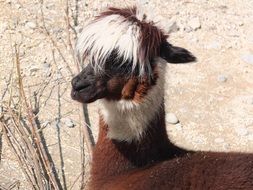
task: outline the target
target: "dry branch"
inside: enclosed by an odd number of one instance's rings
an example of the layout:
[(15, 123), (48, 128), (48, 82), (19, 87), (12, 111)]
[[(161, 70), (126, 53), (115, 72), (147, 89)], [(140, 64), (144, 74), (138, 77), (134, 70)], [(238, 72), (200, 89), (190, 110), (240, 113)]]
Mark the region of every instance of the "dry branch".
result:
[[(25, 175), (27, 181), (32, 189), (40, 190), (47, 189), (66, 189), (66, 181), (63, 185), (59, 179), (57, 174), (54, 170), (54, 165), (45, 144), (44, 137), (41, 137), (43, 130), (38, 123), (38, 116), (40, 109), (36, 110), (40, 105), (35, 105), (35, 111), (30, 96), (27, 96), (25, 91), (26, 87), (24, 86), (20, 69), (19, 48), (15, 43), (14, 47), (11, 42), (11, 46), (13, 49), (13, 62), (16, 69), (16, 75), (14, 76), (14, 70), (12, 70), (5, 93), (9, 95), (9, 101), (2, 106), (1, 107), (5, 113), (0, 115), (0, 127), (7, 143), (16, 157), (22, 171)], [(72, 189), (76, 182), (80, 180), (81, 184), (81, 189), (85, 188), (87, 180), (87, 169), (91, 159), (91, 154), (94, 143), (93, 135), (89, 127), (88, 111), (86, 105), (80, 105), (79, 109), (80, 137), (81, 161), (81, 172), (71, 186)], [(66, 41), (65, 48), (70, 51), (71, 56), (76, 66), (76, 69), (79, 73), (81, 69), (81, 64), (76, 60), (72, 40), (76, 38), (76, 31), (71, 24), (72, 20), (69, 14), (70, 9), (68, 0), (66, 0), (65, 14), (66, 30), (67, 37)], [(41, 4), (40, 8), (42, 20), (42, 29), (51, 43), (53, 48), (60, 57), (69, 72), (73, 77), (73, 73), (70, 67), (66, 56), (59, 46), (60, 42), (55, 39), (46, 26), (43, 8), (43, 0), (40, 0)], [(52, 80), (52, 75), (48, 80), (44, 80), (37, 91), (34, 92), (38, 102), (34, 103), (39, 103), (45, 89)], [(19, 185), (19, 182), (15, 182), (10, 186), (7, 189), (13, 188)], [(14, 89), (18, 89), (19, 94), (18, 99), (13, 96), (15, 92)], [(73, 24), (77, 26), (77, 14)], [(17, 86), (19, 87), (14, 87), (16, 84), (14, 79), (18, 79)], [(53, 61), (54, 59), (54, 50), (53, 52)], [(60, 85), (57, 79), (57, 85)], [(1, 159), (1, 151), (0, 153), (0, 161)], [(76, 7), (78, 1), (76, 0)]]
[[(83, 169), (84, 161), (84, 150), (82, 144), (86, 143), (88, 154), (88, 162), (90, 162), (92, 155), (92, 149), (95, 143), (94, 144), (94, 140), (92, 132), (89, 127), (90, 123), (89, 122), (87, 106), (85, 105), (80, 104), (79, 109), (79, 117), (81, 128), (81, 143), (80, 141), (82, 156), (81, 154), (82, 166)], [(72, 43), (71, 44), (70, 30), (72, 27), (70, 23), (69, 8), (69, 1), (67, 0), (65, 0), (66, 7), (65, 8), (65, 15), (67, 37), (68, 44), (69, 48), (71, 51), (72, 56), (75, 63), (77, 72), (80, 72), (81, 68), (81, 63), (76, 59), (75, 54)]]
[[(52, 163), (50, 163), (47, 152), (39, 134), (40, 129), (35, 120), (36, 116), (33, 112), (32, 105), (28, 100), (26, 96), (23, 84), (20, 68), (20, 62), (18, 50), (16, 43), (14, 49), (14, 54), (17, 74), (19, 94), (19, 98), (17, 102), (13, 98), (12, 94), (10, 95), (10, 99), (8, 104), (4, 106), (5, 113), (0, 122), (7, 143), (12, 150), (17, 159), (22, 170), (26, 178), (32, 189), (53, 189), (57, 190), (62, 189), (61, 184), (57, 181), (57, 177), (51, 167)], [(16, 184), (12, 187), (11, 188), (16, 187)]]
[(41, 0), (40, 3), (41, 3), (40, 5), (41, 19), (42, 17), (43, 31), (41, 32), (44, 32), (51, 42), (54, 47), (55, 48), (62, 59), (71, 75), (72, 76), (73, 76), (73, 72), (69, 65), (67, 61), (56, 42), (50, 33), (46, 26), (44, 13), (43, 8), (43, 0)]

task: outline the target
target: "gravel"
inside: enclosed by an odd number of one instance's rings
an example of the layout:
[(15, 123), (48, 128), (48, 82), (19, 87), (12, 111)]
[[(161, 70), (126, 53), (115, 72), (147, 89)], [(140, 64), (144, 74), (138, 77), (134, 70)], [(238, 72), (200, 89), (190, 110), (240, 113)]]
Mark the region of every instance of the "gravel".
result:
[(253, 54), (245, 54), (241, 56), (241, 59), (245, 62), (251, 64), (253, 64)]
[(25, 27), (27, 28), (34, 29), (36, 28), (36, 23), (29, 21), (25, 23)]
[(239, 127), (235, 129), (236, 134), (239, 136), (247, 136), (249, 134), (249, 130), (248, 132), (247, 128), (243, 127)]
[(210, 43), (206, 45), (206, 49), (214, 49), (218, 50), (221, 49), (221, 43), (217, 41), (214, 41), (210, 42)]
[(201, 28), (201, 23), (199, 18), (197, 17), (196, 17), (192, 19), (188, 22), (188, 25), (191, 29), (195, 31)]
[(49, 125), (50, 123), (51, 122), (47, 120), (45, 121), (40, 125), (43, 127), (45, 127)]
[(3, 22), (2, 24), (1, 22), (0, 29), (0, 34), (5, 32), (8, 28), (8, 23), (7, 22)]
[(30, 67), (29, 70), (29, 75), (31, 76), (35, 76), (37, 71), (41, 70), (40, 69), (37, 65), (34, 65)]
[(171, 21), (173, 22), (168, 23), (166, 26), (165, 30), (169, 33), (171, 33), (179, 31), (180, 27), (178, 26), (176, 21)]
[(224, 143), (226, 141), (222, 138), (215, 138), (214, 141), (216, 143)]
[(223, 75), (219, 75), (217, 78), (218, 82), (226, 82), (228, 80), (227, 76)]
[(173, 113), (168, 113), (166, 116), (166, 121), (171, 124), (175, 124), (179, 123), (179, 121), (175, 114)]
[[(164, 31), (172, 33), (169, 40), (173, 45), (183, 47), (189, 50), (198, 58), (198, 62), (191, 64), (168, 64), (166, 76), (166, 95), (165, 99), (166, 109), (176, 113), (181, 113), (183, 127), (174, 113), (174, 122), (170, 115), (166, 117), (168, 128), (172, 129), (173, 142), (191, 150), (200, 150), (223, 151), (225, 146), (228, 151), (241, 151), (245, 152), (253, 150), (251, 113), (253, 104), (249, 98), (246, 103), (234, 98), (243, 95), (252, 97), (253, 93), (251, 72), (253, 74), (252, 48), (253, 40), (251, 23), (253, 18), (251, 0), (242, 1), (239, 3), (235, 0), (227, 1), (226, 6), (220, 1), (213, 2), (205, 0), (195, 3), (189, 0), (175, 1), (165, 1), (141, 0), (145, 4), (155, 4), (164, 21)], [(64, 157), (73, 160), (73, 165), (65, 161), (66, 172), (71, 174), (80, 169), (80, 163), (74, 158), (79, 158), (75, 152), (80, 143), (77, 138), (78, 128), (73, 126), (79, 121), (78, 113), (71, 111), (78, 106), (70, 98), (70, 83), (65, 81), (71, 79), (64, 63), (44, 33), (36, 30), (38, 26), (42, 26), (40, 12), (38, 12), (39, 4), (33, 1), (22, 0), (21, 8), (17, 10), (14, 4), (20, 1), (14, 0), (3, 1), (4, 7), (0, 5), (2, 13), (0, 27), (1, 45), (1, 78), (4, 74), (7, 80), (10, 73), (8, 68), (12, 67), (10, 34), (14, 43), (26, 45), (20, 47), (20, 51), (25, 53), (20, 60), (26, 76), (31, 72), (39, 77), (26, 77), (25, 86), (40, 84), (47, 78), (42, 74), (51, 71), (52, 78), (41, 99), (45, 106), (41, 111), (39, 116), (42, 121), (50, 121), (58, 116), (57, 89), (54, 80), (64, 78), (61, 82), (61, 112), (64, 118), (69, 118), (69, 122), (61, 120), (63, 128), (61, 135)], [(67, 43), (66, 21), (64, 16), (65, 4), (54, 0), (43, 4), (43, 8), (45, 15), (45, 23), (56, 42), (74, 72), (76, 67), (63, 42)], [(74, 27), (79, 34), (84, 24), (95, 14), (94, 9), (98, 10), (107, 4), (102, 1), (96, 5), (94, 1), (78, 2), (78, 26)], [(96, 104), (90, 104), (89, 111), (93, 132), (97, 134), (97, 109)], [(55, 128), (47, 126), (45, 130), (47, 144), (55, 144)], [(14, 180), (16, 171), (12, 172), (12, 163), (0, 176), (0, 184), (3, 176), (9, 179), (5, 182), (11, 184), (11, 180)], [(111, 6), (124, 6), (129, 2), (121, 1), (108, 1)], [(75, 1), (70, 1), (70, 17), (75, 16)], [(54, 155), (51, 157), (58, 162), (59, 158), (58, 152), (52, 145), (50, 149)], [(67, 184), (72, 184), (77, 176), (71, 175), (66, 175)], [(3, 163), (7, 164), (10, 160), (14, 160), (13, 155), (8, 153)], [(52, 57), (52, 48), (55, 52), (55, 66)], [(32, 86), (31, 91), (40, 89), (40, 86)], [(48, 65), (42, 64), (46, 57)], [(35, 70), (27, 65), (36, 65)], [(0, 83), (2, 89), (6, 85)], [(209, 99), (214, 100), (209, 104)], [(59, 66), (61, 72), (57, 72)], [(172, 127), (170, 123), (176, 123)], [(28, 188), (24, 185), (22, 189)], [(235, 24), (235, 27), (228, 27)], [(76, 40), (73, 40), (73, 47)], [(223, 75), (220, 80), (219, 75)], [(71, 25), (73, 21), (71, 17)], [(24, 184), (22, 180), (19, 181)]]
[(45, 62), (44, 62), (42, 66), (43, 70), (43, 75), (49, 77), (51, 74), (51, 65), (49, 63)]
[(75, 126), (75, 125), (72, 119), (68, 118), (64, 118), (64, 123), (67, 127), (72, 128), (76, 127)]
[(248, 99), (248, 104), (253, 105), (253, 97), (251, 98)]
[(181, 123), (176, 123), (175, 126), (177, 130), (182, 131), (183, 129), (183, 127)]

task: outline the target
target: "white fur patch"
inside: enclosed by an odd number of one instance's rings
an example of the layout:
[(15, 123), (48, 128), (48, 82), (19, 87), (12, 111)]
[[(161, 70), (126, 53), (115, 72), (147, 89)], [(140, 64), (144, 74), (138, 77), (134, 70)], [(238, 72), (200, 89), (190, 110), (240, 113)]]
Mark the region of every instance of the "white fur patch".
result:
[(108, 124), (109, 129), (108, 133), (108, 137), (115, 140), (131, 142), (140, 140), (145, 133), (147, 127), (150, 122), (154, 118), (160, 107), (163, 101), (164, 93), (164, 76), (166, 64), (163, 59), (157, 58), (156, 63), (158, 67), (158, 77), (156, 85), (151, 88), (148, 92), (144, 99), (141, 103), (137, 103), (129, 100), (111, 101), (104, 100), (99, 100), (101, 104), (101, 113), (106, 124)]
[[(124, 62), (128, 61), (132, 61), (133, 65), (132, 71), (139, 65), (146, 65), (144, 64), (140, 64), (138, 56), (138, 50), (140, 46), (139, 41), (140, 30), (138, 26), (131, 22), (128, 22), (123, 16), (117, 15), (112, 15), (103, 17), (90, 23), (84, 28), (77, 41), (76, 47), (76, 51), (80, 59), (83, 60), (87, 54), (88, 62), (95, 62), (94, 67), (95, 71), (101, 72), (105, 63), (106, 59), (110, 56), (113, 51), (118, 50), (118, 56), (123, 58)], [(142, 73), (145, 68), (140, 68)]]

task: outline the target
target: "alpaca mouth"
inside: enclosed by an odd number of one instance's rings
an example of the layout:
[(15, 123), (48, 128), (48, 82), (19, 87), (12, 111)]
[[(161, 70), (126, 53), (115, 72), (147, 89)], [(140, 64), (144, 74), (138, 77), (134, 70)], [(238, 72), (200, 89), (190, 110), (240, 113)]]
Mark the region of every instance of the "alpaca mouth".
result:
[(93, 85), (88, 85), (84, 88), (81, 88), (77, 90), (78, 89), (72, 88), (71, 95), (71, 97), (72, 99), (82, 103), (91, 103), (95, 101), (104, 97), (104, 92), (103, 90), (99, 90)]
[(92, 91), (92, 86), (90, 85), (88, 85), (83, 88), (76, 89), (72, 88), (71, 95), (71, 97), (72, 99), (82, 103), (89, 103), (95, 101), (95, 97), (96, 95), (90, 91)]
[(92, 83), (88, 80), (84, 80), (79, 76), (77, 76), (73, 78), (71, 82), (72, 86), (71, 97), (72, 99), (82, 103), (86, 103), (90, 101), (91, 98), (93, 98), (94, 90)]
[(90, 85), (91, 87), (91, 85), (87, 83), (88, 84), (84, 84), (80, 86), (73, 86), (72, 89), (76, 92), (82, 92), (86, 90)]

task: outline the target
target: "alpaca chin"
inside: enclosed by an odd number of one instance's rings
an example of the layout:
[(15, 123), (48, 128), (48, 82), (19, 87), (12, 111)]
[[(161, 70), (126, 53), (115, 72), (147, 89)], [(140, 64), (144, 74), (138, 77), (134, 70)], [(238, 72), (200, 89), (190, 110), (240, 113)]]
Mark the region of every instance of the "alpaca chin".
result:
[(136, 142), (140, 141), (146, 130), (149, 125), (150, 121), (154, 120), (157, 112), (158, 112), (160, 107), (163, 103), (164, 89), (164, 78), (166, 67), (166, 65), (162, 59), (158, 58), (155, 62), (158, 68), (158, 78), (155, 86), (148, 90), (148, 94), (143, 98), (141, 102), (136, 102), (132, 100), (109, 101), (104, 99), (99, 100), (100, 106), (100, 112), (104, 122), (108, 125), (109, 129), (107, 134), (108, 138), (113, 139), (118, 141), (122, 141), (131, 142), (136, 141)]

